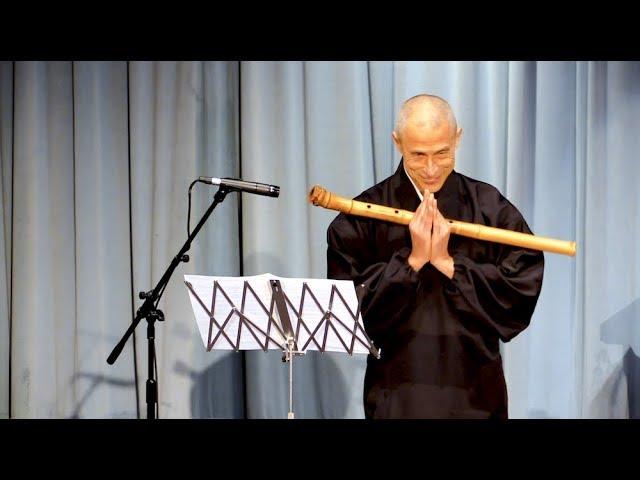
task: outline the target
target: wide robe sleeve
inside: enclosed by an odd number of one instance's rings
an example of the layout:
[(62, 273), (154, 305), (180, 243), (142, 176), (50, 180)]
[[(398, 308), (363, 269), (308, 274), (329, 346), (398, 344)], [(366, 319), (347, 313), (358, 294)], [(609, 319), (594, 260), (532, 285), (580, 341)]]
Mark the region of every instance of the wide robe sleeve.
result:
[(364, 284), (364, 291), (361, 302), (361, 310), (367, 331), (374, 341), (379, 343), (394, 323), (406, 321), (406, 314), (413, 309), (417, 292), (419, 287), (420, 277), (406, 262), (411, 251), (409, 247), (404, 246), (395, 251), (386, 262), (371, 262), (371, 246), (368, 241), (367, 223), (339, 215), (327, 230), (327, 264), (328, 268), (327, 277), (331, 279), (353, 280), (356, 286)]
[[(462, 253), (453, 253), (454, 267), (454, 275), (451, 281), (445, 281), (444, 291), (456, 310), (465, 314), (482, 323), (488, 328), (496, 332), (502, 341), (508, 342), (529, 325), (535, 307), (541, 290), (544, 266), (543, 252), (497, 244), (493, 249), (495, 253), (490, 261), (475, 260)], [(527, 233), (532, 233), (520, 213), (508, 202), (498, 195), (485, 196), (483, 208), (492, 226)]]

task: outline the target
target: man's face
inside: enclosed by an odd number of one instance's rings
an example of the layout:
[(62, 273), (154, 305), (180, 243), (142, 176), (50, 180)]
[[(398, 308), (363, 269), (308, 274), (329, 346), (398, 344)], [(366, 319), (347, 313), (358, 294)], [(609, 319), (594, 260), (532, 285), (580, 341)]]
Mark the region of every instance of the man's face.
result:
[(455, 164), (455, 154), (462, 131), (452, 132), (447, 122), (441, 122), (437, 128), (430, 127), (428, 123), (408, 122), (399, 136), (393, 133), (394, 142), (404, 159), (404, 164), (408, 174), (423, 194), (426, 187), (431, 192), (439, 191), (447, 178), (454, 168)]

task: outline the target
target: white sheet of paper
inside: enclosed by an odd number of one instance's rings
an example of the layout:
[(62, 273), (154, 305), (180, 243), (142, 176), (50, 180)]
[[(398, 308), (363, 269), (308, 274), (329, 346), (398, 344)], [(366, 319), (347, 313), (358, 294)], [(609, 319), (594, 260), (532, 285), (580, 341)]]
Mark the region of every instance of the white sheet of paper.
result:
[[(298, 347), (304, 350), (321, 350), (326, 333), (326, 342), (325, 351), (344, 352), (350, 350), (353, 337), (354, 323), (353, 317), (357, 311), (358, 302), (353, 282), (346, 280), (336, 280), (297, 278), (285, 278), (273, 277), (279, 280), (283, 290), (295, 308), (295, 312), (288, 303), (287, 305), (294, 332), (299, 332), (297, 339)], [(369, 354), (369, 349), (365, 346), (368, 342), (360, 329), (356, 329), (356, 336), (361, 339), (363, 343), (356, 340), (353, 346), (353, 353)], [(298, 329), (298, 317), (296, 313), (300, 308), (302, 294), (305, 282), (321, 307), (310, 296), (306, 291), (303, 309), (300, 316), (309, 331), (302, 325)], [(323, 319), (325, 312), (331, 310), (342, 322), (331, 316), (330, 323), (335, 330), (324, 321), (316, 332), (316, 328)], [(330, 310), (329, 307), (333, 285), (337, 288), (351, 310), (349, 311), (340, 297), (335, 293)], [(307, 342), (314, 331), (315, 341)], [(362, 327), (362, 317), (358, 315), (358, 322)], [(337, 330), (345, 345), (340, 340), (336, 332)]]
[[(238, 341), (238, 331), (240, 323), (240, 317), (236, 312), (228, 318), (234, 306), (240, 311), (254, 324), (264, 332), (268, 331), (269, 316), (260, 305), (251, 291), (247, 290), (244, 308), (242, 308), (242, 300), (245, 280), (247, 281), (259, 299), (268, 309), (271, 301), (271, 294), (268, 288), (268, 275), (260, 275), (249, 277), (226, 277), (191, 275), (185, 275), (185, 281), (191, 284), (194, 290), (207, 309), (211, 312), (214, 283), (217, 281), (222, 290), (218, 289), (216, 293), (215, 309), (212, 314), (218, 324), (223, 330), (227, 337), (221, 334), (214, 343), (213, 349), (233, 350)], [(210, 316), (188, 288), (189, 295), (200, 335), (206, 348), (209, 340)], [(240, 350), (261, 350), (266, 339), (259, 331), (254, 329), (255, 334), (262, 343), (258, 342), (245, 325), (241, 333), (239, 345)], [(269, 335), (280, 344), (270, 341), (268, 345), (270, 349), (281, 349), (285, 338), (272, 326), (269, 330)], [(212, 329), (211, 342), (220, 330), (214, 323)]]
[[(346, 352), (353, 347), (353, 353), (369, 354), (368, 342), (363, 332), (361, 315), (357, 318), (360, 328), (355, 328), (354, 319), (357, 307), (357, 299), (353, 282), (346, 280), (334, 280), (278, 277), (267, 273), (262, 275), (242, 277), (225, 277), (194, 275), (184, 275), (185, 281), (191, 284), (193, 289), (206, 307), (210, 311), (215, 280), (222, 288), (231, 302), (218, 289), (213, 316), (218, 324), (224, 326), (223, 330), (229, 339), (220, 334), (212, 349), (233, 349), (238, 340), (239, 316), (236, 312), (224, 323), (235, 305), (248, 319), (265, 332), (269, 325), (269, 316), (256, 300), (253, 294), (247, 289), (244, 306), (241, 305), (246, 280), (268, 311), (271, 304), (271, 291), (269, 280), (276, 279), (280, 281), (283, 291), (293, 305), (286, 304), (294, 332), (298, 332), (297, 345), (300, 350), (320, 350), (326, 338), (325, 351)], [(189, 289), (187, 288), (199, 331), (206, 349), (208, 344), (210, 323), (210, 316)], [(262, 349), (265, 341), (263, 334), (254, 330), (261, 343), (256, 340), (244, 325), (240, 337), (239, 350), (253, 350)], [(341, 298), (335, 292), (330, 311), (342, 321), (330, 316), (330, 327), (323, 319), (329, 307), (333, 284), (337, 288), (351, 311), (350, 313)], [(285, 339), (272, 324), (268, 332), (273, 339), (278, 341), (279, 345), (269, 342), (269, 349), (282, 349)], [(306, 291), (303, 309), (300, 316), (309, 331), (302, 325), (298, 328), (298, 313), (305, 282), (320, 306)], [(310, 334), (315, 331), (320, 322), (323, 322), (314, 335), (315, 341), (309, 342)], [(219, 330), (213, 323), (212, 332), (212, 340), (218, 334)], [(281, 329), (283, 329), (276, 309), (273, 314)], [(357, 338), (354, 342), (353, 336), (354, 328)], [(336, 332), (342, 337), (342, 342)]]

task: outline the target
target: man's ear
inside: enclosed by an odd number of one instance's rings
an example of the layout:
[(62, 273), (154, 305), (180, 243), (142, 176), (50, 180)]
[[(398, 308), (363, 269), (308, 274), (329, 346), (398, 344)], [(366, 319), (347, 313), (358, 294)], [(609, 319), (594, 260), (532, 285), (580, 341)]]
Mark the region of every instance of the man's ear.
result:
[(456, 135), (455, 144), (455, 149), (457, 149), (463, 132), (462, 128), (458, 128)]
[(395, 130), (393, 131), (392, 132), (392, 137), (395, 145), (398, 151), (402, 154), (401, 143), (401, 141)]

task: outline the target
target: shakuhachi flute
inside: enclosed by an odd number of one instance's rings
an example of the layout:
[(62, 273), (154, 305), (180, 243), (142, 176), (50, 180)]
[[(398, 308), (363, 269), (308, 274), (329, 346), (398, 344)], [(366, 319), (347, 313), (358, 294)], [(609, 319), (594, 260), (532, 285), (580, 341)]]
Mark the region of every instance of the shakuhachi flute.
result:
[[(555, 239), (477, 224), (453, 220), (447, 220), (450, 226), (451, 233), (471, 238), (527, 248), (574, 256), (576, 252), (576, 242)], [(341, 197), (318, 185), (314, 185), (309, 194), (309, 201), (314, 205), (348, 214), (367, 217), (408, 225), (413, 217), (414, 212), (381, 205), (367, 203)]]

